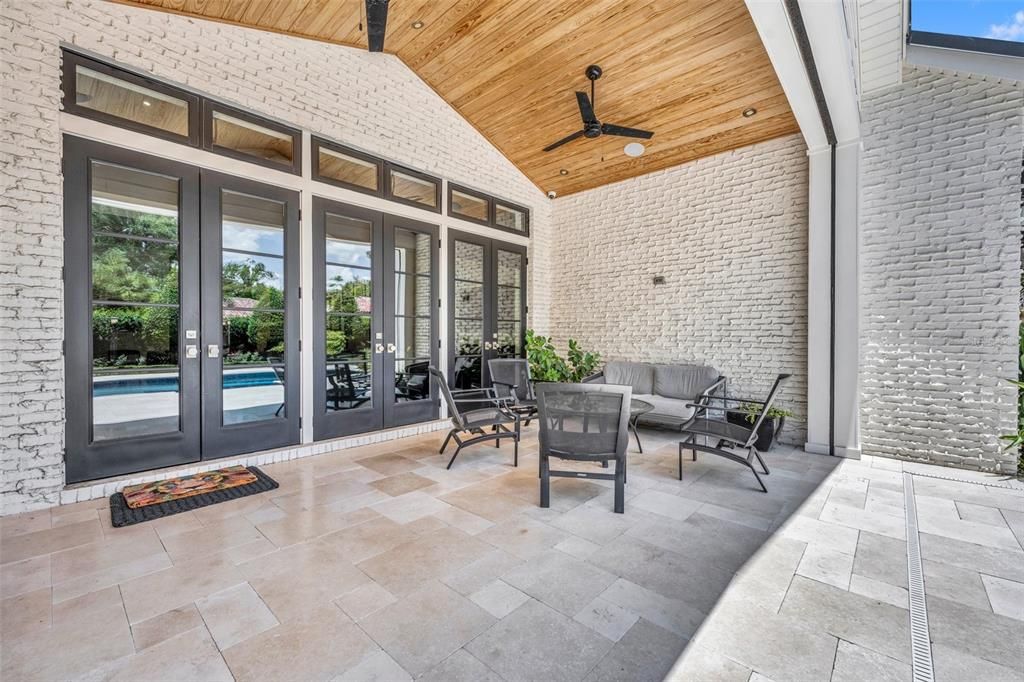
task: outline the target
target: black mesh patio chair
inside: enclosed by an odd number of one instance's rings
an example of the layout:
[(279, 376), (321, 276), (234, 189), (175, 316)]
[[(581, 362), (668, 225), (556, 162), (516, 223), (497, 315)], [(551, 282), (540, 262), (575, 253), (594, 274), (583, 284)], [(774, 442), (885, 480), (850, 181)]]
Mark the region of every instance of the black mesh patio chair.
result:
[[(512, 439), (514, 443), (514, 466), (518, 467), (518, 448), (520, 437), (520, 416), (509, 409), (507, 399), (498, 398), (492, 389), (483, 388), (455, 390), (450, 389), (443, 374), (432, 366), (428, 371), (436, 382), (447, 406), (453, 427), (447, 435), (439, 452), (443, 454), (449, 442), (453, 439), (457, 446), (446, 468), (449, 470), (462, 448), (480, 442), (493, 440), (496, 447), (500, 447), (501, 439)], [(473, 436), (467, 439), (460, 438), (460, 434), (468, 434)]]
[[(681, 427), (682, 440), (679, 444), (679, 480), (682, 480), (682, 452), (687, 449), (692, 450), (694, 462), (698, 451), (722, 457), (747, 466), (753, 473), (763, 492), (767, 493), (767, 489), (754, 464), (754, 459), (761, 465), (763, 475), (769, 475), (769, 470), (755, 444), (758, 438), (758, 429), (767, 417), (781, 386), (792, 375), (779, 373), (765, 401), (749, 399), (712, 396), (702, 396), (698, 402), (688, 404), (697, 410), (693, 417)], [(725, 414), (744, 403), (759, 405), (761, 412), (750, 428), (725, 421)], [(747, 451), (745, 457), (733, 450)], [(699, 437), (705, 439), (703, 444), (696, 442)]]
[[(544, 383), (537, 386), (539, 431), (540, 487), (540, 507), (550, 507), (550, 477), (590, 478), (614, 481), (614, 513), (624, 513), (624, 488), (626, 481), (626, 454), (628, 446), (631, 390), (629, 386), (594, 384), (568, 384)], [(550, 470), (550, 458), (578, 461), (607, 463), (610, 459), (616, 462), (614, 473), (567, 471)]]
[(528, 426), (537, 413), (537, 403), (530, 375), (529, 363), (526, 359), (514, 358), (506, 359), (492, 359), (487, 362), (493, 386), (498, 397), (510, 399), (510, 409), (526, 421), (524, 425)]

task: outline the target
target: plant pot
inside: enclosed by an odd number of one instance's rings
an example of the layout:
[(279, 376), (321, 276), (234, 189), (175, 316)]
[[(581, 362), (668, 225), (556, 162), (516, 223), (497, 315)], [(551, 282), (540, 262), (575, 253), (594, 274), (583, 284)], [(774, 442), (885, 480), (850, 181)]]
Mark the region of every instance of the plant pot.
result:
[[(777, 431), (781, 431), (784, 421), (783, 417), (778, 419), (767, 419), (762, 422), (758, 429), (758, 437), (755, 443), (755, 448), (761, 452), (766, 452), (770, 450), (774, 443)], [(727, 414), (727, 421), (748, 429), (752, 427), (752, 423), (748, 421), (745, 413), (730, 411)]]

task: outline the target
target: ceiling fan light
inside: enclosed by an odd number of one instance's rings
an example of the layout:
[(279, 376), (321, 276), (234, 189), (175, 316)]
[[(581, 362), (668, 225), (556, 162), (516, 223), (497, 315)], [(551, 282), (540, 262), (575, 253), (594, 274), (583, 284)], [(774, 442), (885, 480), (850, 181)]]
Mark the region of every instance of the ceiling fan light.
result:
[(623, 150), (626, 156), (633, 157), (639, 157), (645, 152), (645, 148), (643, 144), (636, 142), (632, 142), (625, 145)]

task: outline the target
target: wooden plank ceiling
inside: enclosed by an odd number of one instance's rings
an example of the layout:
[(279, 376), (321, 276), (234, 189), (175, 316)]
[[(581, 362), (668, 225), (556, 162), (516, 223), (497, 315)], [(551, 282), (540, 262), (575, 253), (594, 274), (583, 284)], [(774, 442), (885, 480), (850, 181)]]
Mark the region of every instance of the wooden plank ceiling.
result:
[[(391, 0), (385, 45), (496, 146), (541, 189), (566, 195), (799, 131), (794, 118), (743, 0), (395, 0)], [(365, 22), (360, 30), (364, 0), (120, 0), (126, 3), (345, 45), (366, 48)], [(576, 140), (548, 153), (542, 148), (582, 127), (573, 90), (590, 90), (583, 71), (590, 64), (600, 64), (605, 74), (597, 83), (595, 110), (600, 120), (654, 131), (643, 156), (630, 159), (622, 150), (631, 139), (609, 136)], [(758, 113), (748, 118), (741, 113), (752, 106)]]

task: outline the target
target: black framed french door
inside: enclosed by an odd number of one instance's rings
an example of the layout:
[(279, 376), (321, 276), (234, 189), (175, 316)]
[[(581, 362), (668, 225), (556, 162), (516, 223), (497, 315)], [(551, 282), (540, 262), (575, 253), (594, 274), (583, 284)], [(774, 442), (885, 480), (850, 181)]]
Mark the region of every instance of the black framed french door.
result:
[(298, 316), (298, 194), (101, 143), (64, 136), (66, 478), (73, 483), (291, 444), (299, 441)]
[(199, 171), (195, 167), (65, 135), (63, 164), (64, 182), (66, 479), (70, 483), (197, 461), (200, 457), (200, 362), (198, 358), (199, 302)]
[(465, 232), (448, 230), (449, 284), (449, 382), (452, 387), (459, 389), (491, 386), (487, 361), (494, 358), (523, 357), (525, 348), (527, 247)]
[(320, 440), (428, 420), (438, 416), (438, 398), (426, 368), (436, 363), (438, 342), (437, 259), (437, 226), (322, 198), (313, 197), (313, 304), (315, 312), (313, 344), (314, 438)]
[(203, 403), (202, 436), (204, 459), (285, 446), (299, 442), (300, 395), (299, 362), (299, 192), (205, 170), (201, 171), (202, 314), (201, 339)]

